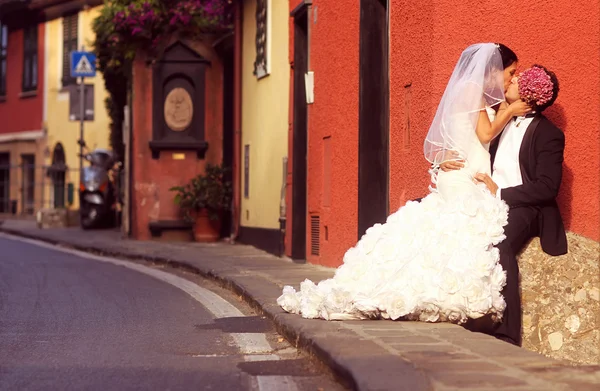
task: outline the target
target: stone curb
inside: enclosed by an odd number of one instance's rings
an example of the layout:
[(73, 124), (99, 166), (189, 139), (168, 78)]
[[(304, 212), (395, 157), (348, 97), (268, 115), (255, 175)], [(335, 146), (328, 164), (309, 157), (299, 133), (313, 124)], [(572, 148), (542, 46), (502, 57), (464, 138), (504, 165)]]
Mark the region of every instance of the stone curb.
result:
[[(83, 245), (66, 240), (56, 239), (3, 227), (0, 221), (0, 231), (12, 235), (37, 240), (51, 244), (95, 254), (135, 260), (142, 260), (183, 269), (214, 281), (239, 295), (250, 305), (261, 312), (273, 322), (278, 332), (295, 346), (313, 356), (330, 368), (343, 384), (354, 390), (377, 391), (375, 390), (420, 391), (433, 390), (434, 386), (428, 376), (409, 361), (388, 353), (385, 349), (369, 341), (359, 340), (357, 335), (346, 329), (339, 327), (333, 322), (316, 322), (304, 319), (298, 316), (285, 313), (273, 300), (271, 295), (260, 295), (260, 289), (252, 288), (252, 278), (229, 276), (209, 267), (203, 268), (185, 261), (169, 259), (162, 256), (151, 256), (133, 251), (127, 251), (101, 248), (91, 245)], [(369, 367), (365, 366), (365, 352), (369, 358)]]

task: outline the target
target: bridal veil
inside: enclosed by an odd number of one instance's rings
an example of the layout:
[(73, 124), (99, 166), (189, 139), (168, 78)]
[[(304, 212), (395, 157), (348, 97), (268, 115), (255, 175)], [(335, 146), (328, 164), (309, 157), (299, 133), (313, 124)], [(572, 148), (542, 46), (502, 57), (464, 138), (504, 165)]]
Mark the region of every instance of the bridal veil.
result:
[[(504, 94), (503, 64), (500, 52), (495, 43), (480, 43), (469, 46), (461, 55), (447, 85), (424, 143), (424, 154), (426, 159), (436, 166), (446, 160), (457, 159), (463, 159), (468, 160), (468, 154), (474, 142), (479, 142), (475, 131), (480, 111), (499, 104), (505, 99)], [(449, 151), (455, 152), (450, 155)]]

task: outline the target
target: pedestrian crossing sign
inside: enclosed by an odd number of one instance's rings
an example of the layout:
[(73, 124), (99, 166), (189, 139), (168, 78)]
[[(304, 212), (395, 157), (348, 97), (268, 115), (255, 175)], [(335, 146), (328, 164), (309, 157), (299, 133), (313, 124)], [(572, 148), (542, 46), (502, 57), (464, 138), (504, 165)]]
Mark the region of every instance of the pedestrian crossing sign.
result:
[(75, 51), (71, 53), (71, 77), (94, 77), (96, 73), (96, 55), (90, 52)]

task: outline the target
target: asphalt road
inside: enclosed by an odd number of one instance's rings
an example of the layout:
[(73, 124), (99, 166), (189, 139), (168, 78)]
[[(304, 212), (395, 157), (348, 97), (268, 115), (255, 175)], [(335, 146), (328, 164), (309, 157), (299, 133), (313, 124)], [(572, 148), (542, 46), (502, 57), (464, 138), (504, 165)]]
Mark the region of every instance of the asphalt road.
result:
[[(294, 349), (275, 333), (270, 323), (256, 314), (233, 294), (195, 276), (142, 264), (123, 261), (119, 264), (100, 261), (81, 254), (65, 252), (27, 242), (0, 237), (0, 390), (319, 390), (342, 390), (327, 372)], [(162, 280), (154, 277), (151, 273), (160, 273)], [(135, 270), (125, 264), (135, 265)]]

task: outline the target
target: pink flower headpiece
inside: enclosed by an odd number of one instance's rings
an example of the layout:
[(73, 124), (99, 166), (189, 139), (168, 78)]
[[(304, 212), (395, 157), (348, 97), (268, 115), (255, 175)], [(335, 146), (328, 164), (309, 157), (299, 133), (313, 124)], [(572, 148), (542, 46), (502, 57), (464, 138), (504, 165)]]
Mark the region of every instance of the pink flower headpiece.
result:
[(553, 89), (554, 85), (549, 75), (540, 67), (533, 66), (520, 74), (518, 82), (519, 86), (519, 94), (524, 102), (538, 106), (542, 106), (552, 99), (553, 95)]

